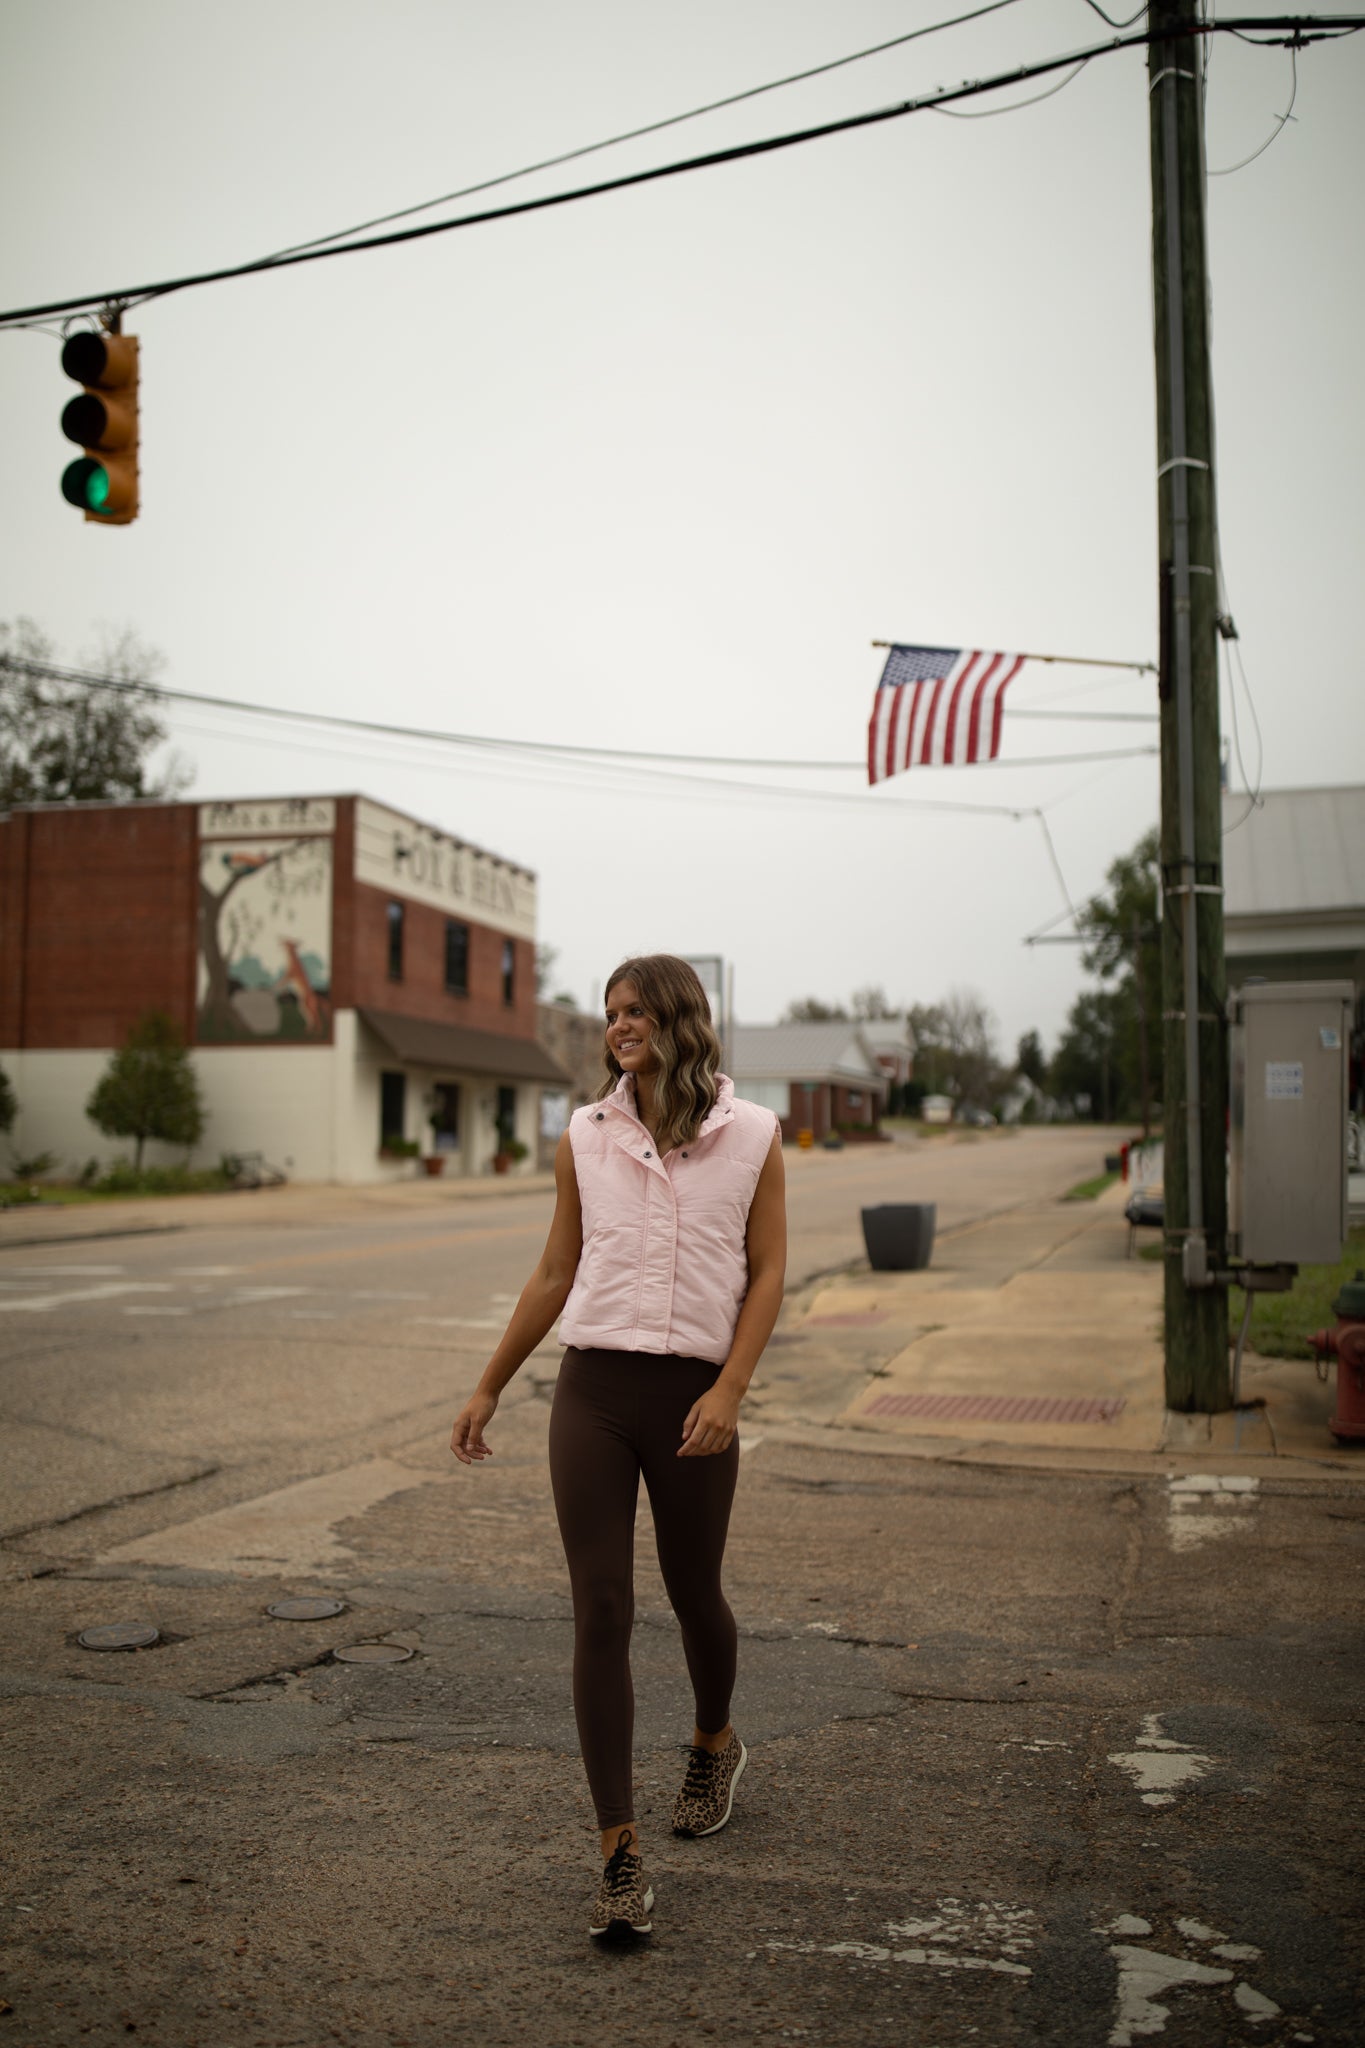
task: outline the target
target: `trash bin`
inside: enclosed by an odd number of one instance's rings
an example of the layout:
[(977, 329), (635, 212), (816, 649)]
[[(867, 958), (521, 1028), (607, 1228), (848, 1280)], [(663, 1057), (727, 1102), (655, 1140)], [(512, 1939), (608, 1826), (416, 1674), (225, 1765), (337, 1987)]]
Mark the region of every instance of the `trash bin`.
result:
[(869, 1262), (874, 1271), (896, 1271), (921, 1270), (930, 1264), (936, 1226), (936, 1203), (885, 1203), (862, 1208), (861, 1213), (862, 1228)]

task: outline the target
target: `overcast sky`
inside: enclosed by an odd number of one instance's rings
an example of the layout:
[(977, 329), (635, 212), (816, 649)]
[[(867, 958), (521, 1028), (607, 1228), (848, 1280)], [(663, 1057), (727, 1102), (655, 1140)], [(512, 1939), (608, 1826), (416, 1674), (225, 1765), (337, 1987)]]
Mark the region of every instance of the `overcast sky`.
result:
[[(1156, 655), (1155, 466), (1146, 65), (1139, 50), (1095, 61), (1052, 99), (999, 119), (919, 116), (550, 212), (161, 299), (128, 320), (142, 343), (142, 516), (129, 530), (95, 530), (59, 497), (65, 383), (53, 333), (0, 334), (0, 407), (6, 442), (0, 617), (30, 614), (74, 660), (108, 621), (162, 648), (176, 688), (465, 733), (689, 753), (859, 761), (880, 660), (874, 638), (1145, 660)], [(939, 19), (937, 0), (530, 0), (494, 8), (410, 0), (239, 0), (231, 9), (137, 0), (123, 10), (7, 0), (0, 23), (0, 172), (9, 200), (0, 282), (4, 307), (138, 284), (263, 255), (853, 51)], [(588, 1003), (624, 951), (720, 952), (734, 961), (739, 1016), (770, 1021), (791, 998), (876, 984), (905, 1002), (974, 987), (995, 1011), (1005, 1046), (1033, 1026), (1052, 1044), (1082, 980), (1075, 949), (1021, 943), (1065, 906), (1037, 818), (921, 810), (932, 801), (1047, 813), (1068, 889), (1080, 899), (1157, 817), (1155, 760), (1077, 761), (1092, 751), (1155, 744), (1154, 725), (1005, 720), (1005, 758), (1073, 756), (1067, 763), (914, 771), (869, 794), (859, 771), (735, 773), (810, 795), (770, 796), (692, 781), (314, 734), (178, 707), (169, 720), (202, 796), (363, 791), (539, 871), (541, 937), (560, 951), (555, 984)], [(1222, 553), (1272, 787), (1365, 782), (1358, 623), (1365, 433), (1360, 381), (1364, 37), (1301, 52), (1293, 118), (1256, 163), (1209, 184)], [(509, 187), (522, 197), (833, 118), (1106, 39), (1086, 0), (1021, 0), (987, 18)], [(1290, 55), (1218, 37), (1207, 92), (1210, 168), (1236, 164), (1274, 133), (1292, 90)], [(1020, 709), (1154, 710), (1150, 678), (1029, 665), (1008, 700)]]

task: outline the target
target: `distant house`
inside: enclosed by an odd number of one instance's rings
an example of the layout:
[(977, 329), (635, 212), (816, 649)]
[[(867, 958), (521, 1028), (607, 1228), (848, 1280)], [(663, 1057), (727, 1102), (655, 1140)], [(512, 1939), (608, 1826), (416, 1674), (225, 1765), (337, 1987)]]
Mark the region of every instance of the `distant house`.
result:
[(859, 1027), (863, 1041), (873, 1053), (890, 1089), (901, 1087), (913, 1078), (916, 1039), (908, 1016), (863, 1022)]
[(794, 1141), (800, 1129), (810, 1129), (818, 1141), (836, 1129), (878, 1125), (890, 1085), (861, 1024), (841, 1022), (733, 1026), (731, 1064), (737, 1095), (774, 1110), (780, 1119), (784, 1141)]
[(1352, 1101), (1360, 1103), (1362, 1056), (1365, 1051), (1365, 787), (1338, 787), (1265, 792), (1258, 805), (1247, 813), (1247, 798), (1239, 793), (1223, 792), (1224, 917), (1228, 983), (1234, 989), (1255, 976), (1274, 981), (1349, 980), (1355, 989), (1355, 1026), (1352, 1049)]

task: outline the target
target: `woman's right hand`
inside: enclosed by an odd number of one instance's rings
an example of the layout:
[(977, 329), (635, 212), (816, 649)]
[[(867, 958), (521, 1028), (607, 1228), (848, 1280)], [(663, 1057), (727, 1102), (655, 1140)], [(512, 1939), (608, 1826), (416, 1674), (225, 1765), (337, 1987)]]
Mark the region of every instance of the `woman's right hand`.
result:
[(494, 1454), (492, 1449), (484, 1440), (483, 1432), (496, 1410), (498, 1403), (498, 1396), (478, 1391), (469, 1400), (456, 1418), (452, 1431), (451, 1450), (460, 1462), (470, 1465)]

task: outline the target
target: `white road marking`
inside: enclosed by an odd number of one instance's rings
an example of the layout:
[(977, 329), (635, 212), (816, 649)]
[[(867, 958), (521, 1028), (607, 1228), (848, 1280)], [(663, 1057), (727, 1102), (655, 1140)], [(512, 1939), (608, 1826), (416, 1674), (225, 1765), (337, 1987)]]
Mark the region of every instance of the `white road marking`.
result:
[(192, 1311), (186, 1306), (138, 1304), (128, 1304), (123, 1307), (122, 1313), (129, 1316), (180, 1317), (188, 1316)]
[(756, 1449), (764, 1440), (766, 1433), (761, 1431), (747, 1432), (740, 1430), (739, 1435), (739, 1442), (740, 1454), (743, 1455)]
[(226, 1299), (226, 1305), (231, 1306), (290, 1298), (319, 1291), (305, 1286), (246, 1286), (233, 1289)]
[(1168, 1478), (1167, 1532), (1173, 1549), (1182, 1552), (1247, 1529), (1259, 1489), (1259, 1478), (1239, 1475), (1227, 1476), (1195, 1474)]
[(371, 1289), (373, 1290), (349, 1290), (350, 1298), (358, 1300), (397, 1301), (426, 1300), (430, 1298), (429, 1291), (387, 1290)]
[(9, 1300), (0, 1300), (0, 1311), (43, 1312), (68, 1305), (107, 1299), (132, 1292), (173, 1292), (171, 1282), (111, 1282), (91, 1288), (79, 1289)]
[(1150, 1807), (1164, 1807), (1174, 1803), (1176, 1790), (1206, 1774), (1219, 1761), (1163, 1735), (1161, 1715), (1147, 1715), (1143, 1722), (1143, 1731), (1137, 1738), (1135, 1752), (1110, 1754), (1107, 1761), (1126, 1772), (1132, 1778), (1144, 1804)]
[(183, 1277), (226, 1277), (245, 1269), (239, 1265), (202, 1265), (172, 1268), (172, 1271)]
[(6, 1271), (30, 1277), (49, 1277), (53, 1275), (69, 1275), (102, 1276), (122, 1273), (128, 1270), (124, 1264), (79, 1265), (73, 1264), (56, 1264), (25, 1266), (7, 1264)]
[(1239, 1982), (1234, 1989), (1234, 2001), (1247, 2016), (1250, 2025), (1261, 2024), (1278, 2016), (1282, 2010), (1277, 2004), (1244, 1982)]
[(338, 1320), (338, 1312), (321, 1309), (306, 1308), (304, 1309), (294, 1309), (287, 1312), (289, 1318), (297, 1320)]
[(414, 1325), (502, 1330), (505, 1319), (493, 1319), (452, 1316), (414, 1316), (406, 1319)]
[(1229, 1970), (1213, 1968), (1197, 1962), (1116, 1943), (1109, 1948), (1119, 1967), (1116, 2021), (1108, 2037), (1109, 2048), (1130, 2048), (1135, 2037), (1163, 2032), (1171, 2010), (1158, 2000), (1180, 1985), (1190, 1984), (1208, 1986), (1230, 1983), (1234, 1974)]
[[(993, 1901), (972, 1904), (951, 1897), (935, 1900), (936, 1911), (928, 1917), (886, 1924), (887, 1944), (854, 1941), (830, 1944), (768, 1941), (768, 1949), (804, 1954), (821, 1954), (867, 1963), (898, 1963), (944, 1969), (980, 1970), (1025, 1977), (1032, 1976), (1031, 1967), (1015, 1959), (1034, 1945), (1031, 1934), (1025, 1931), (1037, 1924), (1033, 1911)], [(916, 1944), (904, 1949), (890, 1945), (908, 1939)]]

